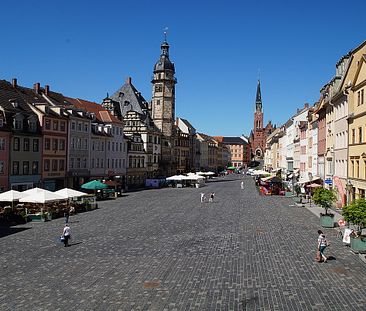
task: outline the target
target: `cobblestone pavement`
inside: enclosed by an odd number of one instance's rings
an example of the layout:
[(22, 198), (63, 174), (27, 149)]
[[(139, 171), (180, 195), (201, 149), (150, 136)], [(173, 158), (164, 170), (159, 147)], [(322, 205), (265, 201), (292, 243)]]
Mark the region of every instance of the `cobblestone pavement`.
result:
[[(279, 310), (366, 310), (366, 265), (336, 238), (336, 231), (332, 229), (324, 230), (331, 242), (327, 255), (333, 259), (321, 264), (314, 261), (319, 219), (306, 209), (294, 206), (289, 198), (259, 196), (251, 178), (238, 175), (232, 175), (207, 183), (206, 187), (199, 189), (190, 188), (150, 190), (130, 193), (116, 200), (102, 202), (98, 210), (70, 217), (73, 235), (72, 246), (66, 249), (57, 241), (63, 226), (63, 218), (45, 223), (33, 223), (19, 227), (30, 228), (0, 238), (0, 310), (127, 310), (165, 311), (182, 310)], [(212, 192), (216, 193), (214, 203), (200, 203), (200, 192)], [(245, 190), (240, 190), (240, 178), (245, 178)]]

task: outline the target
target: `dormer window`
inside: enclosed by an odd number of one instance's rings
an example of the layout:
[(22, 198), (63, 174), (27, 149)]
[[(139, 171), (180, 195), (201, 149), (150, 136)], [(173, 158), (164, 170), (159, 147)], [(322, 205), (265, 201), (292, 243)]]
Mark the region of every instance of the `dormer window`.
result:
[(17, 130), (22, 130), (23, 126), (22, 126), (23, 124), (21, 123), (23, 123), (21, 119), (15, 119), (14, 124), (14, 129)]
[(124, 104), (124, 106), (127, 106), (131, 103), (129, 101), (125, 101)]
[(37, 122), (36, 124), (35, 120), (29, 120), (28, 123), (29, 131), (32, 132), (36, 132), (37, 128)]

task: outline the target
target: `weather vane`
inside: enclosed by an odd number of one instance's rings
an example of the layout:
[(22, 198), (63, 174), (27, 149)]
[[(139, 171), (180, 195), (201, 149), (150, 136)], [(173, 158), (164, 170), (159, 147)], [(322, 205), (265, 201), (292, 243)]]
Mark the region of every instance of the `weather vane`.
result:
[(168, 27), (165, 27), (164, 30), (164, 37), (165, 41), (167, 41), (167, 37)]

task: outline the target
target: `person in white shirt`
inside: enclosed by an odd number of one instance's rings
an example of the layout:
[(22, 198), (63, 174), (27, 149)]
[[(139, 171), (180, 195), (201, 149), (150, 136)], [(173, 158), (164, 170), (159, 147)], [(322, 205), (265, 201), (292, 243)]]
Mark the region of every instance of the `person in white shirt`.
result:
[(68, 224), (66, 223), (64, 228), (63, 231), (62, 235), (64, 239), (63, 241), (64, 243), (64, 247), (66, 247), (71, 246), (68, 243), (68, 242), (71, 237), (71, 230)]
[(326, 248), (328, 245), (326, 238), (324, 234), (321, 230), (318, 230), (319, 237), (318, 238), (318, 251), (319, 251), (321, 256), (318, 261), (321, 262), (323, 258), (324, 263), (325, 262), (327, 262), (327, 258), (324, 254), (324, 252)]
[(200, 193), (200, 199), (201, 203), (203, 203), (205, 199), (205, 193)]

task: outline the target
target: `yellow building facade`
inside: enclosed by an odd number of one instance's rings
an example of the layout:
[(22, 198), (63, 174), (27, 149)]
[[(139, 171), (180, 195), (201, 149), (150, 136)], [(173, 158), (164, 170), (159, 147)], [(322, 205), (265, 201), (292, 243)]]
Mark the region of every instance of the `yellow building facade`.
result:
[(348, 177), (349, 183), (348, 188), (351, 201), (360, 198), (365, 198), (366, 186), (366, 96), (366, 41), (358, 51), (353, 55), (354, 74), (349, 92), (349, 116), (348, 120), (349, 146), (349, 156)]

